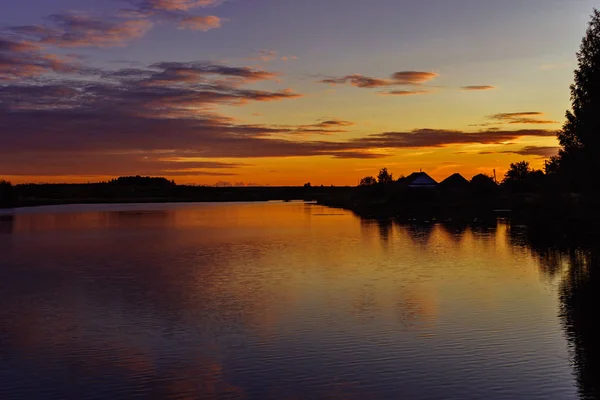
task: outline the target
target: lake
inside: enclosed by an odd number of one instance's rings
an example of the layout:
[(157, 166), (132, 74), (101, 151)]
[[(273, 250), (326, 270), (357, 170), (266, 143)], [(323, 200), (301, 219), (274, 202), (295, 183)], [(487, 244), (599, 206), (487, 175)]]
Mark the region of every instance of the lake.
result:
[(0, 217), (0, 399), (124, 399), (128, 398), (207, 399), (593, 399), (598, 395), (598, 344), (590, 302), (597, 301), (598, 256), (582, 249), (557, 249), (532, 244), (523, 227), (512, 227), (505, 222), (461, 224), (435, 223), (403, 224), (390, 220), (364, 220), (347, 211), (306, 203), (85, 205), (41, 207), (4, 212)]

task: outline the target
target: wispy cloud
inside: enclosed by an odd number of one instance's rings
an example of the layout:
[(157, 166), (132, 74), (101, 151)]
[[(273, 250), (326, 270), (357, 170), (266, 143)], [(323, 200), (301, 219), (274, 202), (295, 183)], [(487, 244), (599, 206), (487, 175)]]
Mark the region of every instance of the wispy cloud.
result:
[(225, 0), (142, 0), (133, 2), (140, 10), (155, 10), (178, 11), (187, 11), (195, 8), (204, 7), (213, 7), (222, 4)]
[(551, 120), (538, 119), (544, 116), (544, 113), (538, 112), (529, 111), (527, 112), (501, 113), (492, 115), (487, 118), (498, 121), (501, 123), (514, 124), (554, 124), (559, 122)]
[(134, 81), (144, 86), (159, 86), (180, 85), (208, 83), (218, 86), (238, 86), (256, 81), (267, 80), (273, 80), (279, 75), (273, 72), (246, 67), (236, 67), (205, 62), (161, 62), (152, 65), (147, 68), (128, 68), (115, 71), (104, 72), (103, 77), (125, 81), (125, 80)]
[[(51, 47), (69, 48), (90, 47), (107, 47), (124, 46), (133, 40), (141, 38), (154, 26), (155, 22), (172, 22), (180, 29), (186, 29), (204, 31), (220, 28), (224, 20), (217, 16), (211, 15), (204, 16), (190, 15), (186, 11), (200, 7), (210, 7), (219, 5), (223, 1), (211, 0), (143, 0), (130, 2), (135, 8), (108, 15), (95, 15), (85, 12), (65, 12), (53, 14), (46, 17), (44, 23), (33, 25), (10, 26), (0, 29), (0, 51), (7, 52), (41, 51), (42, 46), (47, 53)], [(27, 75), (25, 71), (18, 75)]]
[(542, 158), (548, 158), (558, 154), (560, 148), (555, 146), (526, 146), (520, 150), (510, 151), (503, 151), (500, 153), (504, 153), (517, 154), (527, 156), (538, 156)]
[(428, 82), (440, 76), (436, 73), (431, 72), (413, 71), (400, 71), (402, 72), (397, 72), (392, 75), (392, 78), (395, 84), (404, 85), (409, 85), (420, 84)]
[[(57, 60), (42, 58), (25, 58), (20, 53), (18, 58), (12, 57), (0, 64), (0, 77), (4, 80), (12, 79), (14, 83), (5, 85), (0, 92), (0, 111), (33, 110), (71, 110), (76, 109), (87, 112), (94, 108), (117, 113), (128, 113), (134, 115), (153, 115), (172, 118), (200, 116), (220, 105), (242, 105), (252, 102), (263, 102), (297, 98), (299, 94), (290, 89), (271, 91), (242, 88), (243, 85), (259, 80), (271, 79), (275, 75), (270, 72), (249, 68), (199, 62), (182, 63), (170, 62), (158, 63), (145, 68), (129, 68), (112, 71), (97, 72), (98, 76), (85, 76), (86, 71), (83, 67), (73, 70), (69, 69)], [(39, 75), (49, 71), (59, 71), (65, 67), (65, 76), (62, 80), (54, 78), (51, 83), (19, 82), (17, 74)], [(75, 80), (72, 73), (80, 74), (91, 80)], [(61, 96), (55, 91), (60, 89), (66, 95)], [(13, 58), (17, 60), (7, 65)]]
[(265, 62), (269, 62), (277, 58), (277, 53), (275, 50), (261, 49), (256, 52), (258, 53), (249, 59), (252, 60)]
[(463, 86), (461, 89), (464, 91), (482, 91), (495, 90), (496, 88), (495, 86), (487, 85), (482, 85), (478, 86), (476, 85), (474, 86)]
[(300, 125), (295, 127), (291, 126), (287, 126), (290, 130), (285, 133), (313, 134), (328, 135), (335, 133), (344, 133), (348, 131), (347, 128), (354, 126), (356, 124), (353, 122), (344, 120), (336, 119), (326, 119), (312, 124), (304, 125)]
[(557, 154), (560, 148), (556, 146), (526, 146), (519, 150), (504, 150), (500, 151), (492, 150), (487, 150), (476, 153), (480, 155), (503, 154), (515, 154), (525, 156), (536, 156), (539, 158), (549, 158)]
[(372, 135), (362, 138), (353, 140), (353, 143), (365, 144), (369, 148), (410, 148), (433, 147), (441, 147), (458, 144), (498, 144), (528, 136), (541, 137), (553, 137), (557, 133), (547, 130), (529, 130), (503, 131), (497, 130), (474, 132), (469, 132), (454, 130), (426, 129), (421, 129), (408, 132), (390, 132)]
[(265, 49), (260, 49), (255, 53), (257, 54), (247, 59), (254, 61), (269, 62), (276, 60), (288, 61), (297, 59), (297, 56), (291, 55), (280, 56), (277, 51), (273, 50)]
[(424, 94), (430, 93), (430, 91), (424, 90), (395, 90), (391, 91), (383, 91), (378, 94), (387, 95), (404, 96), (408, 96)]
[(219, 17), (213, 16), (194, 16), (190, 17), (184, 17), (179, 21), (178, 26), (181, 29), (199, 30), (205, 32), (212, 29), (220, 28), (222, 21)]
[(348, 75), (341, 77), (329, 77), (318, 82), (333, 85), (349, 84), (356, 87), (363, 88), (377, 88), (404, 85), (419, 85), (431, 81), (440, 75), (432, 72), (412, 71), (400, 71), (392, 74), (390, 78), (378, 78), (365, 76), (360, 74)]
[(356, 74), (337, 78), (330, 78), (324, 79), (318, 82), (334, 85), (339, 85), (348, 83), (355, 87), (364, 88), (375, 88), (379, 87), (390, 86), (394, 83), (390, 80), (369, 77), (361, 75)]
[(34, 42), (25, 40), (14, 39), (0, 36), (0, 82), (30, 78), (40, 76), (51, 73), (77, 73), (81, 68), (77, 61), (71, 57), (54, 55), (43, 51), (43, 48)]
[(88, 14), (80, 13), (63, 13), (50, 15), (47, 19), (51, 22), (47, 25), (21, 26), (15, 26), (8, 29), (13, 34), (21, 36), (27, 40), (31, 40), (43, 45), (63, 47), (103, 47), (122, 46), (129, 41), (142, 37), (150, 30), (153, 25), (151, 21), (144, 19), (135, 19), (125, 20), (114, 18), (107, 18), (101, 19)]

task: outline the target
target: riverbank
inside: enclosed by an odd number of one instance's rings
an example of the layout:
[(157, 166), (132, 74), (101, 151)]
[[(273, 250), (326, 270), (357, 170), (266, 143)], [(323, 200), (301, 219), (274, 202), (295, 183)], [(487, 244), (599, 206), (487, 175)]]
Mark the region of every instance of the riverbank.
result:
[(326, 206), (349, 210), (362, 218), (381, 219), (392, 219), (404, 222), (438, 222), (454, 224), (495, 222), (497, 218), (509, 218), (512, 225), (527, 226), (528, 234), (544, 242), (589, 244), (600, 238), (599, 228), (600, 222), (599, 208), (600, 202), (592, 196), (587, 197), (572, 193), (558, 193), (550, 191), (515, 193), (500, 187), (490, 192), (481, 193), (476, 190), (450, 191), (435, 189), (405, 189), (392, 188), (376, 193), (360, 187), (346, 193), (321, 199), (318, 203)]
[(170, 203), (193, 202), (254, 202), (279, 200), (284, 201), (300, 200), (309, 201), (323, 201), (327, 198), (343, 197), (352, 188), (344, 187), (234, 187), (216, 187), (167, 184), (155, 185), (134, 184), (118, 184), (108, 183), (72, 184), (31, 184), (15, 185), (4, 191), (1, 205), (5, 208), (15, 208), (48, 205), (79, 204), (134, 203)]

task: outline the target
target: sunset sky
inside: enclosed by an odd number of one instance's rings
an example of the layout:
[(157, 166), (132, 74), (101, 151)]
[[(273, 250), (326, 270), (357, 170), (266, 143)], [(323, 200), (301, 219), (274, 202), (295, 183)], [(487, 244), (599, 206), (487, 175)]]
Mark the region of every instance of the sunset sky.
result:
[(555, 131), (561, 127), (569, 101), (576, 52), (595, 4), (592, 0), (41, 0), (1, 1), (0, 6), (0, 178), (20, 182), (94, 182), (122, 175), (162, 175), (180, 183), (249, 185), (356, 184), (364, 175), (376, 175), (379, 167), (386, 167), (398, 177), (422, 169), (438, 180), (458, 171), (468, 178), (478, 173), (503, 175), (510, 162), (526, 160), (539, 169), (544, 159), (556, 153)]

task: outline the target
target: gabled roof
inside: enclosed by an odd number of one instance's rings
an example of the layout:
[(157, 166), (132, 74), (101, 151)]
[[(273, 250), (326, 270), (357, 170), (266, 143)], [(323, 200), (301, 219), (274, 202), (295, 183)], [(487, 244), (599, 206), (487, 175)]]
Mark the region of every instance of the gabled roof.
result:
[(437, 186), (437, 182), (427, 174), (423, 172), (415, 172), (406, 177), (403, 183), (411, 187), (433, 187)]
[(456, 173), (452, 175), (443, 180), (439, 185), (448, 188), (460, 188), (469, 186), (469, 181), (462, 176), (461, 174), (457, 173)]

